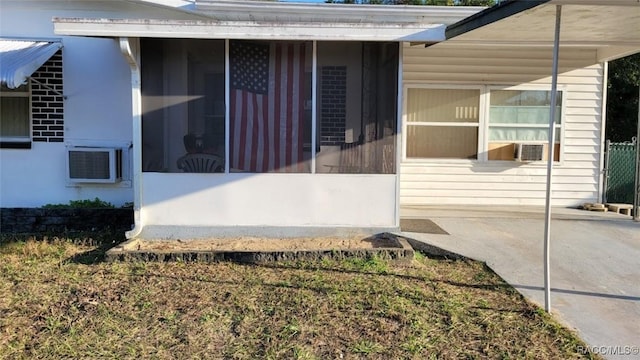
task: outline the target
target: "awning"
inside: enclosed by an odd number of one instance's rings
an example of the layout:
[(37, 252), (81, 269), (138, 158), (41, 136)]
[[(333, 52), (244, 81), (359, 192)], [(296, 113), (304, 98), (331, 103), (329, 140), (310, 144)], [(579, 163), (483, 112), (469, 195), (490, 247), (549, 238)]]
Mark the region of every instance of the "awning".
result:
[(0, 83), (11, 89), (14, 89), (27, 83), (27, 79), (55, 54), (62, 46), (61, 42), (57, 41), (40, 41), (24, 39), (4, 39), (0, 38)]
[(562, 21), (559, 45), (561, 49), (570, 47), (595, 50), (594, 63), (606, 61), (632, 54), (640, 51), (640, 0), (512, 0), (485, 10), (452, 25), (448, 26), (445, 33), (447, 41), (434, 45), (434, 49), (443, 46), (486, 47), (522, 48), (523, 47), (552, 49), (554, 41), (556, 5), (562, 5)]

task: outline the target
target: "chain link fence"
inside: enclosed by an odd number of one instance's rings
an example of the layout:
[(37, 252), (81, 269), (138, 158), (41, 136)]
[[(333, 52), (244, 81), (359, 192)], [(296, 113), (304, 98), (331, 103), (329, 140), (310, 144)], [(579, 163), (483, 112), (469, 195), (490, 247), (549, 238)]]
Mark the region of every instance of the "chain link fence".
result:
[(606, 146), (604, 184), (605, 191), (604, 198), (604, 203), (618, 203), (633, 204), (636, 168), (636, 160), (637, 156), (636, 149), (638, 142), (635, 137), (631, 142), (617, 143), (613, 143), (607, 140)]

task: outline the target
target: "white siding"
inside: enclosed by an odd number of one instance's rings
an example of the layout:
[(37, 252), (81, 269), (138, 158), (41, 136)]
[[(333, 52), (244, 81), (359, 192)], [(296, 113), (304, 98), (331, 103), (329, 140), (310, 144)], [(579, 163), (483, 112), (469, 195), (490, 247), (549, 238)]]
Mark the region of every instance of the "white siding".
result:
[[(449, 204), (544, 205), (546, 183), (546, 163), (527, 163), (486, 161), (402, 159), (400, 173), (400, 203), (404, 205), (427, 204)], [(590, 65), (595, 62), (595, 51), (576, 49), (563, 49), (561, 53), (558, 87), (565, 90), (564, 129), (560, 162), (555, 165), (552, 191), (553, 205), (562, 206), (574, 206), (587, 202), (597, 201), (599, 197), (601, 133), (602, 125), (603, 74), (604, 68), (602, 64)], [(428, 84), (475, 85), (503, 85), (550, 84), (552, 60), (548, 49), (539, 50), (520, 48), (509, 50), (489, 47), (471, 50), (444, 46), (428, 48), (404, 45), (403, 81), (405, 86)]]

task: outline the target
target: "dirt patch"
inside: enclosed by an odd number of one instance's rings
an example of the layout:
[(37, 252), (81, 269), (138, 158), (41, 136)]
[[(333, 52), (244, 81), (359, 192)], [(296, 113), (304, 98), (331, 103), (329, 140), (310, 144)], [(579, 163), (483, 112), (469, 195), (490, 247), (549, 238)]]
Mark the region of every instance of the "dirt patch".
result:
[(390, 248), (398, 248), (402, 247), (395, 237), (382, 235), (378, 235), (363, 238), (354, 236), (349, 238), (335, 237), (305, 238), (261, 238), (251, 237), (216, 239), (180, 240), (140, 240), (133, 244), (127, 249), (142, 251), (250, 251), (254, 252), (269, 251), (306, 251), (329, 250), (348, 250)]
[(111, 249), (106, 253), (106, 261), (172, 261), (205, 262), (230, 261), (249, 263), (259, 263), (279, 261), (357, 258), (379, 258), (407, 262), (413, 260), (414, 250), (405, 238), (386, 233), (370, 236), (295, 238), (258, 238), (254, 237), (201, 239), (185, 240), (132, 240)]

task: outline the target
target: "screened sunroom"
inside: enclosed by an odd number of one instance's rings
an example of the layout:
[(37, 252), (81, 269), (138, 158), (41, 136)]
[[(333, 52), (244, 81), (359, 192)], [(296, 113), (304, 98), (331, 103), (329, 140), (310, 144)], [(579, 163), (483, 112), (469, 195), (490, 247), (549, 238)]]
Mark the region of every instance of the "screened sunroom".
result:
[(175, 18), (151, 19), (53, 19), (57, 34), (117, 38), (132, 75), (132, 109), (136, 227), (127, 236), (143, 238), (197, 238), (229, 235), (290, 236), (363, 232), (370, 233), (399, 229), (398, 192), (399, 127), (402, 81), (402, 43), (415, 42), (419, 44), (443, 41), (446, 26), (477, 12), (481, 8), (411, 7), (321, 4), (290, 4), (279, 2), (202, 0), (175, 9)]
[(297, 234), (302, 231), (360, 231), (374, 232), (396, 228), (396, 153), (398, 118), (398, 82), (399, 44), (395, 42), (341, 42), (174, 39), (140, 39), (140, 61), (142, 105), (142, 141), (143, 201), (146, 220), (145, 237), (183, 236), (196, 237), (273, 231), (275, 235)]
[(181, 39), (140, 39), (141, 49), (143, 171), (171, 173), (306, 173), (395, 174), (395, 136), (397, 127), (398, 42), (318, 42), (315, 50), (312, 41), (187, 40)]

